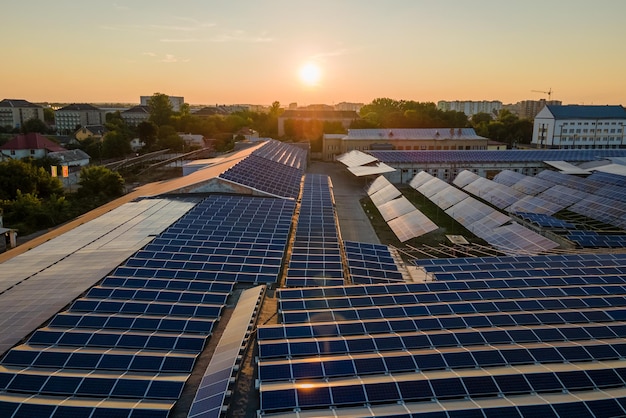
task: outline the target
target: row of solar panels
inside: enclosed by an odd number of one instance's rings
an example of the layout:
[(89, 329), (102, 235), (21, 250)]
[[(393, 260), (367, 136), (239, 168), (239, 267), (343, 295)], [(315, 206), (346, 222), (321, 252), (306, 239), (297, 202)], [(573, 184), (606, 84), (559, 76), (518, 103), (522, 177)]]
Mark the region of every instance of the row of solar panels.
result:
[(492, 162), (534, 162), (555, 161), (585, 162), (614, 157), (626, 157), (626, 149), (594, 149), (592, 150), (513, 150), (491, 151), (470, 150), (464, 151), (378, 151), (370, 150), (369, 153), (380, 161), (388, 164), (399, 163), (452, 163), (457, 165), (461, 163)]
[[(540, 410), (545, 404), (545, 395), (574, 393), (579, 403), (593, 392), (599, 399), (613, 401), (607, 391), (626, 389), (626, 375), (624, 363), (626, 326), (626, 274), (603, 274), (603, 269), (610, 272), (625, 259), (620, 255), (538, 256), (535, 272), (541, 272), (554, 262), (560, 275), (486, 280), (458, 278), (440, 282), (331, 287), (315, 289), (283, 289), (278, 293), (280, 306), (289, 323), (262, 326), (258, 328), (260, 407), (262, 414), (299, 411), (323, 414), (329, 407), (337, 417), (350, 412), (362, 416), (399, 416), (384, 408), (400, 404), (413, 411), (427, 411), (435, 400), (437, 407), (451, 416), (484, 412), (479, 402), (502, 400), (512, 412), (533, 406)], [(464, 273), (490, 266), (497, 272), (497, 264), (533, 263), (533, 256), (472, 258), (442, 261), (424, 260), (425, 268), (436, 267), (439, 274), (452, 274), (461, 267)], [(598, 263), (588, 275), (567, 276), (566, 270), (578, 271), (584, 263), (594, 261)], [(472, 400), (463, 408), (459, 407), (461, 401)]]
[[(421, 170), (409, 183), (411, 187), (421, 193), (467, 229), (501, 251), (507, 253), (522, 252), (536, 254), (558, 247), (558, 244), (518, 224), (511, 223), (510, 217), (471, 197), (463, 191)], [(480, 177), (466, 170), (458, 174), (453, 183), (460, 188)]]
[[(285, 286), (310, 286), (340, 284), (344, 284), (344, 272), (337, 228), (335, 218), (332, 194), (329, 177), (325, 175), (313, 174), (307, 174), (304, 179), (300, 207), (291, 254), (285, 281)], [(323, 251), (317, 251), (317, 255), (313, 256), (311, 249), (316, 247)]]
[[(586, 178), (568, 175), (548, 170), (544, 170), (534, 177), (525, 176), (507, 170), (500, 172), (492, 181), (474, 175), (470, 182), (468, 178), (461, 187), (503, 209), (516, 213), (534, 213), (548, 215), (552, 215), (561, 210), (565, 209), (592, 219), (620, 227), (624, 227), (624, 216), (626, 212), (623, 204), (626, 200), (626, 187), (619, 183), (615, 184), (615, 179), (609, 175), (593, 175)], [(572, 229), (571, 224), (558, 222), (540, 218), (530, 220), (536, 223), (547, 223), (548, 227), (567, 228)], [(498, 196), (498, 200), (504, 195), (509, 196), (508, 200), (502, 201), (491, 199), (490, 196)]]
[[(104, 280), (70, 305), (67, 310), (59, 313), (45, 326), (35, 331), (25, 343), (10, 350), (0, 362), (0, 389), (9, 399), (0, 398), (0, 410), (15, 410), (18, 417), (33, 409), (27, 399), (36, 399), (41, 411), (58, 410), (57, 404), (84, 400), (87, 406), (90, 399), (100, 398), (99, 403), (90, 407), (63, 409), (63, 414), (103, 414), (129, 416), (166, 416), (180, 395), (183, 387), (236, 282), (260, 276), (246, 270), (261, 266), (268, 282), (276, 282), (280, 262), (276, 264), (276, 252), (284, 253), (288, 229), (276, 238), (275, 251), (268, 251), (268, 244), (240, 238), (245, 232), (240, 228), (218, 231), (229, 243), (230, 257), (239, 257), (238, 250), (255, 253), (256, 265), (230, 264), (235, 267), (229, 282), (220, 281), (208, 271), (210, 255), (196, 251), (210, 246), (213, 229), (211, 218), (201, 214), (212, 213), (221, 219), (228, 219), (241, 225), (256, 225), (276, 219), (291, 219), (295, 204), (286, 200), (248, 197), (211, 196), (196, 206), (163, 234), (170, 238), (157, 237), (154, 241), (162, 240), (170, 246), (175, 239), (180, 247), (169, 260), (155, 260), (157, 251), (144, 249), (141, 257), (131, 257)], [(265, 212), (239, 210), (256, 204), (262, 205), (274, 215), (269, 221)], [(158, 268), (129, 267), (142, 263), (165, 263)], [(216, 262), (213, 271), (217, 274), (228, 265)], [(208, 241), (189, 240), (185, 235), (208, 237)], [(258, 234), (263, 234), (262, 229), (254, 227)], [(43, 412), (32, 416), (47, 416)], [(194, 219), (194, 223), (189, 223), (187, 217)]]

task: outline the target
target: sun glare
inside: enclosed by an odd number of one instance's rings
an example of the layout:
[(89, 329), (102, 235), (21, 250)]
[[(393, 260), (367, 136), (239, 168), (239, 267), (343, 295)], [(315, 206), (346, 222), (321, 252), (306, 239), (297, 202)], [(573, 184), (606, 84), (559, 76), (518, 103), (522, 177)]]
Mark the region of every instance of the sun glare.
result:
[(321, 72), (319, 66), (314, 63), (308, 63), (301, 67), (299, 74), (301, 81), (305, 84), (311, 86), (317, 85), (321, 77)]

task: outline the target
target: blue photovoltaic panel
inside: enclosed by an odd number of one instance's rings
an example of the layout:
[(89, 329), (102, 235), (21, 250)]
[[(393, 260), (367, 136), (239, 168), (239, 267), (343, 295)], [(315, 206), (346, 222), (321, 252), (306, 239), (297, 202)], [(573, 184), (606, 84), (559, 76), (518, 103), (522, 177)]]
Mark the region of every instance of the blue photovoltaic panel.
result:
[[(34, 331), (27, 344), (11, 349), (0, 363), (0, 367), (10, 368), (11, 372), (2, 374), (5, 393), (29, 393), (46, 397), (48, 403), (71, 396), (134, 401), (126, 410), (120, 407), (118, 412), (126, 416), (160, 416), (150, 409), (129, 411), (144, 400), (153, 399), (162, 402), (178, 399), (184, 384), (207, 340), (235, 283), (248, 281), (272, 282), (276, 281), (285, 249), (295, 204), (288, 200), (238, 196), (211, 196), (196, 206), (118, 268), (99, 285), (88, 290), (85, 296), (74, 301), (67, 310), (55, 315), (47, 326)], [(104, 403), (93, 408), (94, 416), (109, 416), (113, 411)]]
[(371, 150), (367, 152), (385, 164), (404, 163), (452, 163), (457, 164), (479, 162), (533, 162), (556, 161), (582, 162), (613, 157), (626, 157), (626, 150), (620, 149), (603, 150), (597, 149), (589, 150), (519, 150), (485, 151), (468, 150), (464, 151), (379, 151)]
[(296, 286), (331, 286), (344, 284), (344, 274), (333, 203), (332, 193), (328, 176), (316, 174), (307, 174), (304, 180), (300, 208), (291, 255), (286, 274), (285, 286), (289, 287)]
[(569, 240), (574, 242), (584, 248), (622, 248), (626, 247), (626, 235), (618, 234), (600, 234), (594, 231), (572, 231), (566, 236)]
[(576, 226), (566, 221), (561, 220), (554, 217), (546, 214), (518, 212), (514, 214), (520, 217), (526, 221), (543, 228), (570, 229), (575, 229)]
[(261, 147), (253, 152), (252, 155), (299, 169), (306, 169), (307, 151), (303, 148), (275, 140), (269, 140)]
[[(626, 368), (619, 368), (626, 349), (623, 339), (626, 331), (626, 254), (562, 254), (541, 256), (499, 256), (459, 259), (419, 260), (415, 263), (444, 281), (278, 290), (278, 295), (283, 324), (260, 326), (257, 332), (259, 344), (259, 375), (262, 411), (268, 412), (280, 410), (265, 400), (277, 398), (274, 386), (291, 399), (286, 409), (301, 409), (358, 406), (371, 402), (387, 405), (403, 402), (436, 401), (445, 409), (449, 400), (513, 399), (508, 396), (533, 396), (551, 393), (579, 393), (625, 387)], [(311, 386), (314, 399), (307, 398), (298, 387), (302, 381)], [(345, 243), (346, 254), (351, 251), (351, 244)], [(426, 386), (417, 393), (412, 388)]]
[(398, 268), (388, 247), (384, 245), (344, 241), (344, 246), (346, 255), (346, 259), (352, 280), (356, 284), (365, 284), (384, 283), (398, 281), (405, 281)]
[(297, 168), (257, 156), (253, 154), (243, 160), (220, 175), (219, 177), (233, 182), (251, 187), (255, 189), (269, 193), (273, 195), (295, 199), (299, 194), (301, 178), (304, 173), (301, 168)]

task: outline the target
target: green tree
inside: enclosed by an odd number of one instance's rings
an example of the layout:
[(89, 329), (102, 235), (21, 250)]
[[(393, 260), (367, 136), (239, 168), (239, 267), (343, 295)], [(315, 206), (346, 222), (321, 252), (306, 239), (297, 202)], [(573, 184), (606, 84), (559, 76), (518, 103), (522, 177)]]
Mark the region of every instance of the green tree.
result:
[(169, 125), (165, 125), (158, 128), (158, 140), (157, 144), (159, 149), (169, 149), (172, 151), (179, 151), (183, 150), (184, 142), (182, 138), (178, 135), (174, 127)]
[(102, 166), (90, 166), (81, 168), (80, 179), (78, 183), (80, 187), (78, 191), (79, 196), (84, 197), (94, 197), (104, 199), (114, 198), (122, 195), (124, 191), (124, 180), (120, 174)]
[(49, 125), (53, 125), (55, 121), (55, 113), (53, 109), (49, 107), (44, 107), (43, 110), (44, 117), (44, 121)]
[(137, 129), (137, 133), (139, 138), (142, 142), (146, 144), (145, 147), (149, 151), (154, 149), (157, 140), (158, 134), (158, 129), (157, 125), (150, 121), (145, 121), (138, 124)]
[(19, 190), (24, 194), (31, 194), (37, 197), (46, 198), (54, 194), (59, 195), (63, 195), (63, 187), (61, 181), (57, 178), (53, 178), (50, 173), (40, 167), (37, 167), (26, 162), (18, 160), (10, 160), (0, 163), (0, 199), (9, 200), (14, 200)]
[(481, 123), (485, 123), (487, 124), (493, 120), (493, 118), (490, 113), (489, 113), (482, 112), (474, 114), (471, 118), (471, 123), (473, 126), (477, 126), (481, 124)]
[(361, 117), (365, 120), (364, 124), (371, 127), (382, 128), (459, 128), (466, 127), (468, 123), (467, 117), (461, 112), (439, 110), (433, 102), (420, 102), (400, 100), (400, 101), (387, 98), (380, 98), (375, 100), (370, 104), (366, 105), (361, 108), (360, 113)]
[(148, 106), (150, 114), (149, 120), (154, 123), (158, 126), (167, 125), (171, 123), (171, 119), (174, 114), (172, 105), (167, 95), (159, 93), (154, 93), (152, 97), (148, 101)]
[(131, 151), (130, 141), (128, 137), (122, 133), (118, 131), (110, 131), (105, 137), (102, 142), (102, 156), (105, 158), (120, 158), (124, 157), (130, 153)]
[(24, 122), (21, 128), (22, 133), (34, 133), (47, 134), (50, 130), (47, 124), (43, 121), (37, 118), (33, 118)]

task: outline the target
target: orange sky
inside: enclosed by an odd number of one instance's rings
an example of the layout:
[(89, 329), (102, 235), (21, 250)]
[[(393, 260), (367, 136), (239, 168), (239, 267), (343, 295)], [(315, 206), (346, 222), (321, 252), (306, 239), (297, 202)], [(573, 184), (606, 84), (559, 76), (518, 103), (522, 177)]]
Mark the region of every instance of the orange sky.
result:
[[(184, 97), (189, 104), (269, 104), (276, 100), (285, 105), (291, 102), (336, 104), (343, 101), (368, 103), (377, 97), (422, 101), (455, 100), (499, 100), (505, 103), (548, 97), (531, 90), (553, 91), (552, 98), (568, 104), (622, 104), (626, 102), (626, 58), (622, 48), (626, 2), (619, 0), (566, 0), (510, 2), (486, 0), (437, 2), (421, 0), (392, 0), (387, 2), (339, 1), (243, 1), (221, 2), (201, 0), (184, 1), (146, 0), (107, 2), (48, 1), (36, 0), (28, 2), (4, 2), (0, 36), (4, 39), (0, 69), (0, 97), (42, 102), (139, 102), (139, 96), (157, 92)], [(300, 68), (307, 63), (314, 63), (319, 69), (320, 79), (311, 86), (299, 79)]]

